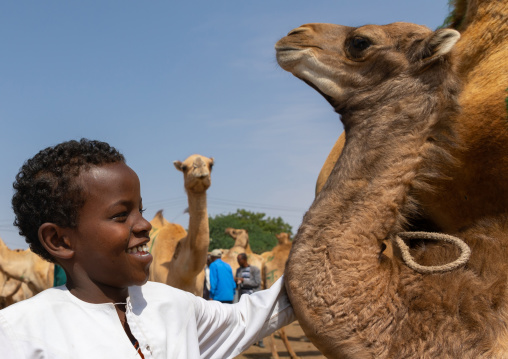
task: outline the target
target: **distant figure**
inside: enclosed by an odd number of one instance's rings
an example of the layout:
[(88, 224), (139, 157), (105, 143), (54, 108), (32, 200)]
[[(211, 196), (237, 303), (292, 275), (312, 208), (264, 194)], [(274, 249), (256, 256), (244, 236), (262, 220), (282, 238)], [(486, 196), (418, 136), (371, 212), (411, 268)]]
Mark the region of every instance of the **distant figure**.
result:
[(244, 294), (250, 294), (261, 289), (261, 279), (260, 270), (258, 267), (249, 265), (246, 253), (240, 253), (237, 257), (239, 267), (236, 272), (236, 276), (235, 280), (238, 285), (239, 297)]
[(207, 300), (211, 299), (210, 298), (210, 271), (209, 267), (211, 263), (211, 256), (212, 255), (208, 254), (206, 263), (204, 271), (205, 271), (205, 275), (203, 289), (203, 298)]
[(67, 280), (67, 278), (64, 270), (60, 265), (56, 264), (54, 266), (54, 278), (53, 287), (55, 287), (66, 284)]
[[(235, 280), (238, 285), (239, 299), (245, 294), (249, 295), (261, 289), (261, 279), (260, 270), (258, 267), (249, 265), (246, 253), (240, 253), (237, 257), (239, 267), (236, 272)], [(264, 346), (263, 340), (261, 340), (255, 344), (264, 349)]]
[(211, 252), (211, 263), (209, 267), (210, 273), (210, 299), (211, 299), (224, 303), (233, 303), (236, 286), (231, 266), (221, 260), (222, 250), (216, 249)]

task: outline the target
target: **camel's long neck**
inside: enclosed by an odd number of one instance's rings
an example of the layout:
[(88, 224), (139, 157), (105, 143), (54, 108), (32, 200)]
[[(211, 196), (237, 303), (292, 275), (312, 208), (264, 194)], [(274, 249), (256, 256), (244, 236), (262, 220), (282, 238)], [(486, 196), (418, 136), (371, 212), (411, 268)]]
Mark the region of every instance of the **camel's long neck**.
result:
[(241, 235), (237, 237), (234, 244), (235, 247), (242, 247), (247, 249), (248, 247), (250, 250), (249, 241), (249, 237), (244, 235)]
[(206, 258), (206, 254), (209, 246), (209, 227), (207, 207), (206, 191), (195, 193), (189, 191), (188, 196), (189, 224), (187, 238), (189, 245), (189, 249), (198, 256), (203, 255), (203, 258)]
[[(375, 103), (367, 110), (343, 115), (342, 119), (346, 130), (346, 145), (328, 180), (305, 216), (302, 224), (293, 242), (293, 246), (286, 270), (288, 292), (297, 312), (309, 315), (298, 319), (316, 331), (316, 341), (324, 338), (328, 329), (335, 326), (343, 326), (346, 333), (348, 327), (361, 326), (370, 327), (369, 317), (389, 316), (397, 311), (395, 303), (400, 303), (395, 289), (402, 278), (396, 273), (402, 271), (412, 278), (414, 274), (398, 262), (381, 255), (382, 241), (403, 229), (405, 217), (411, 209), (413, 199), (410, 194), (416, 181), (428, 146), (433, 146), (432, 136), (441, 121), (440, 114), (444, 104), (438, 101), (442, 94), (432, 96), (417, 93), (392, 103), (388, 101)], [(322, 319), (316, 323), (316, 316)]]

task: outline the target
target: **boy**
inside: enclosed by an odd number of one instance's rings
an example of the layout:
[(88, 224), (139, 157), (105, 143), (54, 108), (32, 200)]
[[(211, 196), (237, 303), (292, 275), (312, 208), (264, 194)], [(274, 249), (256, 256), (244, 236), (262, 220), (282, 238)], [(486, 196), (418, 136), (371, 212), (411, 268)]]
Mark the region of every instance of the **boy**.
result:
[(125, 164), (124, 157), (107, 143), (83, 139), (79, 141), (68, 141), (42, 151), (25, 163), (16, 177), (12, 202), (16, 217), (15, 223), (35, 253), (46, 259), (59, 264), (66, 271), (67, 285), (49, 289), (28, 300), (18, 303), (0, 311), (0, 350), (3, 358), (230, 358), (248, 348), (252, 343), (296, 319), (287, 299), (282, 281), (257, 296), (248, 296), (236, 305), (227, 305), (203, 299), (160, 283), (147, 282), (152, 257), (147, 248), (151, 226), (142, 216), (143, 211), (139, 180), (135, 172)]

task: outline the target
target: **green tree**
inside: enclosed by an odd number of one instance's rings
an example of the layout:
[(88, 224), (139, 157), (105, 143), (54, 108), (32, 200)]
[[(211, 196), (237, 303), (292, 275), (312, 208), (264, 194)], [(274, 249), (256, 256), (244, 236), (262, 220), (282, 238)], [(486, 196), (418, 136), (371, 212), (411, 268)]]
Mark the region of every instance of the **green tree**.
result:
[(231, 213), (224, 215), (221, 214), (214, 217), (209, 217), (210, 236), (211, 240), (209, 249), (210, 251), (217, 248), (221, 248), (225, 249), (230, 248), (234, 245), (234, 241), (229, 235), (225, 234), (225, 229), (229, 227), (237, 229), (244, 229), (248, 231), (249, 235), (249, 243), (253, 252), (260, 254), (260, 253), (271, 250), (277, 243), (275, 235), (282, 232), (286, 232), (292, 235), (292, 227), (288, 224), (280, 217), (274, 218), (270, 217), (266, 217), (265, 213), (256, 213), (242, 209), (238, 209), (236, 213)]

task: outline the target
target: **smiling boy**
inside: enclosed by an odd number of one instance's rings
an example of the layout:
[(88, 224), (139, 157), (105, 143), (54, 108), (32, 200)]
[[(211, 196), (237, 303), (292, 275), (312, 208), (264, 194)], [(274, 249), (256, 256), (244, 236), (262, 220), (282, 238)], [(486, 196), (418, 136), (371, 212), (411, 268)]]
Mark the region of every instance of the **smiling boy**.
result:
[(236, 305), (227, 305), (203, 299), (160, 283), (147, 282), (152, 255), (146, 251), (151, 224), (142, 217), (143, 209), (138, 176), (125, 162), (124, 157), (107, 143), (83, 139), (79, 141), (68, 141), (42, 151), (24, 164), (16, 178), (12, 203), (16, 216), (16, 224), (34, 252), (44, 258), (63, 266), (68, 279), (66, 285), (49, 289), (28, 300), (18, 303), (0, 311), (0, 349), (4, 358), (231, 358), (248, 348), (253, 343), (295, 319), (287, 298), (282, 281), (257, 295), (247, 296)]

